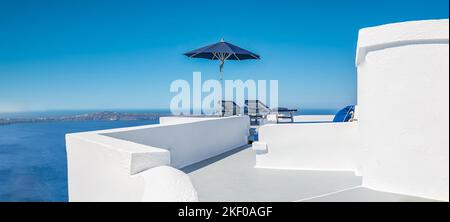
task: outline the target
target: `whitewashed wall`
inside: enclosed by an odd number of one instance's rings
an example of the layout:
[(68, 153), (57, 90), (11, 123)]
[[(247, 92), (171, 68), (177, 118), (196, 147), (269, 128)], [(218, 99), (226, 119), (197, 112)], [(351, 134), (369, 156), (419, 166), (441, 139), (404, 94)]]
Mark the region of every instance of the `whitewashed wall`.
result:
[[(335, 170), (356, 171), (357, 167), (355, 157), (357, 150), (356, 140), (358, 136), (357, 126), (356, 122), (349, 122), (345, 123), (310, 123), (276, 124), (266, 125), (259, 128), (259, 134), (260, 142), (253, 143), (253, 148), (257, 150), (256, 161), (256, 167), (265, 168), (297, 169), (318, 170)], [(266, 145), (267, 152), (263, 152)]]
[(140, 201), (143, 196), (144, 188), (144, 178), (139, 173), (158, 166), (170, 164), (170, 153), (166, 150), (149, 147), (96, 134), (95, 132), (66, 134), (66, 142), (68, 173), (68, 187), (69, 201), (73, 202), (84, 201)]
[(449, 194), (449, 52), (448, 40), (449, 36), (448, 20), (430, 20), (392, 24), (364, 29), (359, 31), (357, 64), (358, 70), (358, 84), (359, 126), (363, 143), (361, 147), (365, 153), (363, 176), (363, 185), (376, 189), (387, 191), (443, 200), (448, 200)]
[(231, 117), (215, 118), (208, 120), (204, 120), (204, 118), (199, 118), (203, 121), (188, 122), (184, 123), (166, 124), (154, 125), (146, 128), (108, 133), (103, 134), (114, 138), (160, 148), (170, 151), (171, 166), (180, 168), (216, 155), (220, 154), (224, 152), (247, 144), (249, 132), (249, 120), (248, 116), (235, 116)]
[(160, 117), (159, 120), (160, 124), (171, 124), (188, 123), (206, 120), (217, 119), (222, 117), (217, 117), (213, 116), (209, 117), (207, 116), (203, 117), (187, 116), (168, 116), (164, 117)]
[(297, 115), (299, 116), (294, 116), (294, 122), (332, 122), (334, 118), (334, 115)]
[(257, 153), (257, 167), (321, 170), (325, 169), (336, 170), (354, 170), (363, 177), (363, 185), (373, 189), (447, 201), (449, 200), (449, 28), (448, 19), (391, 24), (363, 29), (359, 32), (356, 62), (358, 73), (358, 96), (357, 122), (345, 123), (284, 124), (275, 126), (269, 125), (260, 128), (259, 142), (253, 146)]
[(197, 201), (196, 192), (188, 176), (175, 168), (182, 167), (241, 146), (247, 144), (249, 117), (226, 117), (218, 119), (209, 119), (204, 121), (186, 122), (181, 123), (176, 120), (167, 120), (172, 123), (87, 132), (70, 134), (66, 134), (66, 143), (68, 166), (68, 177), (69, 201)]

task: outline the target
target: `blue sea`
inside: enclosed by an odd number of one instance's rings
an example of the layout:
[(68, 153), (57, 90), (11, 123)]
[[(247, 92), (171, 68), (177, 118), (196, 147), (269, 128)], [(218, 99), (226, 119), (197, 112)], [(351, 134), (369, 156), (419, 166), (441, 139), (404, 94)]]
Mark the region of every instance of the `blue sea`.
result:
[[(125, 127), (153, 124), (159, 123), (159, 120), (148, 120), (144, 121), (82, 121), (27, 123), (23, 123), (7, 125), (0, 125), (0, 201), (68, 201), (67, 180), (67, 170), (65, 142), (65, 134), (69, 133)], [(47, 116), (70, 115), (79, 113), (83, 111), (67, 111), (62, 112), (20, 113), (0, 115), (0, 118), (12, 117)], [(335, 110), (303, 110), (302, 114), (331, 114)], [(153, 112), (162, 114), (162, 112), (158, 110)], [(136, 112), (149, 112), (145, 111), (133, 111)]]

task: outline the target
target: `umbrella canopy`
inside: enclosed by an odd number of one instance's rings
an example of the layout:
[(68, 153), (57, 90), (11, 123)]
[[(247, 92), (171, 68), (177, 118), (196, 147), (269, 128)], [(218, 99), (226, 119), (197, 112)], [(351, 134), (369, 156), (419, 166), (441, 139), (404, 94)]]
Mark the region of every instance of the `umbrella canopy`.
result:
[(213, 44), (197, 49), (188, 52), (183, 54), (191, 58), (200, 58), (214, 60), (221, 60), (220, 69), (220, 79), (222, 79), (222, 71), (225, 60), (239, 60), (256, 59), (260, 59), (260, 56), (247, 50), (241, 48), (230, 43), (226, 42), (222, 39), (220, 42)]

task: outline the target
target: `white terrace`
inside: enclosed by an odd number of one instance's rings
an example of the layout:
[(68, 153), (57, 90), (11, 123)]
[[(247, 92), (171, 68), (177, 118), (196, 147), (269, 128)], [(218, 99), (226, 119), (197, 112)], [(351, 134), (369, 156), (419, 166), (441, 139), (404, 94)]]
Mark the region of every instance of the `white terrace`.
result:
[(250, 125), (248, 116), (215, 117), (163, 117), (160, 124), (136, 127), (70, 134), (66, 136), (70, 201), (437, 201), (449, 201), (449, 55), (448, 41), (449, 37), (448, 19), (391, 24), (363, 29), (359, 33), (356, 61), (358, 72), (358, 94), (357, 121), (340, 123), (328, 122), (333, 116), (297, 116), (294, 123), (266, 124), (259, 128), (259, 141), (247, 146)]

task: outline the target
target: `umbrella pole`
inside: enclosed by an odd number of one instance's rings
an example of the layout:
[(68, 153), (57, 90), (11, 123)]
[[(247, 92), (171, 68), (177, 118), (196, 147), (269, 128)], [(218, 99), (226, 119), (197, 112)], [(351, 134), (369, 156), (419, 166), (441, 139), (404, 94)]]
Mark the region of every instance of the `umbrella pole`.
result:
[(220, 80), (223, 80), (222, 71), (224, 65), (224, 61), (225, 60), (221, 59), (220, 70)]
[(220, 67), (220, 76), (221, 92), (222, 96), (221, 96), (222, 98), (220, 99), (224, 100), (225, 99), (224, 96), (225, 91), (224, 86), (223, 73), (224, 59), (220, 59), (221, 62)]
[(224, 60), (221, 60), (220, 69), (220, 77), (221, 89), (222, 87), (221, 91), (222, 97), (221, 95), (222, 99), (223, 100), (224, 100), (224, 96), (223, 95), (224, 91), (223, 86), (224, 88), (224, 84), (223, 81), (224, 83), (222, 71), (224, 63)]

